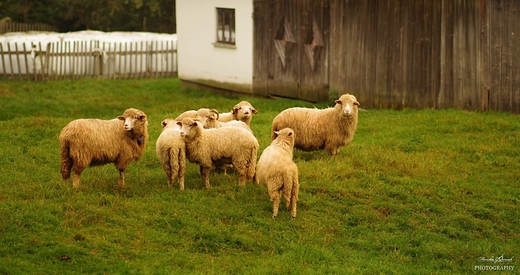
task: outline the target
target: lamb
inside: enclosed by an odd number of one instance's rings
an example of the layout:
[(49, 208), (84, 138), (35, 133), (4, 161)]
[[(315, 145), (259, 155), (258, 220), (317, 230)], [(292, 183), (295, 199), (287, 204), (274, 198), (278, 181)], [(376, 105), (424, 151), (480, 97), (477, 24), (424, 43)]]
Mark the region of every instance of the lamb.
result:
[(74, 169), (73, 182), (73, 188), (80, 188), (80, 176), (84, 169), (90, 166), (95, 166), (113, 163), (120, 173), (120, 177), (118, 183), (122, 188), (124, 185), (124, 173), (126, 169), (133, 160), (138, 161), (141, 157), (145, 149), (148, 139), (148, 124), (147, 117), (143, 111), (134, 108), (126, 109), (123, 115), (111, 120), (91, 119), (78, 119), (71, 122), (63, 128), (59, 136), (61, 160), (61, 168), (62, 180), (69, 180), (72, 168)]
[[(293, 128), (295, 135), (295, 147), (305, 151), (311, 151), (324, 149), (332, 155), (336, 155), (342, 146), (346, 146), (350, 144), (354, 136), (357, 127), (358, 119), (358, 109), (359, 103), (354, 95), (345, 94), (335, 101), (336, 105), (332, 108), (320, 109), (303, 108), (297, 107), (284, 110), (274, 118), (272, 125), (272, 130), (277, 131), (287, 127)], [(273, 133), (273, 139), (275, 138)]]
[(205, 108), (201, 108), (197, 110), (189, 110), (182, 113), (182, 114), (175, 118), (176, 121), (182, 121), (184, 118), (189, 117), (193, 119), (201, 119), (209, 115), (214, 112), (216, 112), (218, 115), (218, 111), (214, 109)]
[(252, 119), (252, 115), (258, 113), (258, 111), (247, 101), (241, 101), (233, 107), (232, 111), (230, 112), (220, 114), (219, 121), (224, 122), (235, 120), (243, 121), (244, 122), (249, 126)]
[(244, 129), (236, 127), (225, 127), (213, 129), (204, 129), (200, 121), (195, 121), (190, 118), (186, 118), (177, 123), (181, 126), (181, 135), (184, 139), (186, 146), (186, 151), (187, 157), (190, 162), (199, 164), (201, 176), (205, 184), (206, 188), (210, 188), (209, 173), (213, 165), (225, 163), (233, 165), (239, 175), (238, 186), (244, 186), (247, 180), (251, 180), (255, 173), (257, 155), (259, 144), (254, 135)]
[(272, 142), (262, 153), (258, 161), (255, 179), (256, 184), (261, 183), (268, 187), (268, 193), (273, 204), (273, 217), (277, 217), (281, 194), (285, 198), (286, 204), (286, 208), (291, 211), (292, 218), (296, 218), (296, 207), (298, 199), (299, 187), (298, 172), (298, 168), (293, 161), (293, 151), (295, 139), (295, 132), (290, 128), (285, 128), (273, 133), (276, 137)]
[(162, 132), (159, 136), (156, 143), (156, 152), (158, 157), (162, 164), (162, 167), (166, 174), (168, 181), (168, 185), (171, 189), (176, 179), (178, 178), (180, 190), (184, 190), (184, 178), (186, 171), (186, 153), (184, 140), (180, 135), (180, 128), (176, 121), (172, 119), (166, 119), (162, 121)]

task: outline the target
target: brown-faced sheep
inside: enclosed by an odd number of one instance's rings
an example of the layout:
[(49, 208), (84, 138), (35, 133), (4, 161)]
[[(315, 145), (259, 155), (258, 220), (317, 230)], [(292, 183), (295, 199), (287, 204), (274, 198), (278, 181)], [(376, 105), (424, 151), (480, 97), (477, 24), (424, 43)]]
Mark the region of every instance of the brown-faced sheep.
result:
[(235, 120), (243, 121), (244, 122), (249, 126), (252, 119), (252, 115), (258, 113), (258, 111), (247, 101), (242, 101), (235, 105), (231, 111), (232, 112), (224, 113), (220, 114), (219, 121), (224, 122)]
[(210, 188), (209, 173), (213, 165), (225, 163), (232, 164), (239, 175), (238, 185), (244, 186), (247, 180), (251, 180), (255, 173), (257, 153), (259, 146), (257, 139), (251, 133), (244, 129), (236, 127), (225, 127), (213, 129), (204, 129), (200, 121), (195, 121), (190, 118), (186, 118), (179, 124), (181, 127), (181, 134), (186, 144), (186, 153), (189, 161), (200, 165), (200, 172), (206, 188)]
[(162, 167), (166, 174), (168, 182), (168, 186), (172, 189), (174, 181), (178, 179), (180, 190), (184, 190), (184, 178), (186, 171), (186, 153), (184, 140), (180, 135), (180, 128), (176, 121), (172, 119), (164, 119), (161, 124), (163, 129), (156, 143), (156, 152), (159, 159), (161, 161)]
[(272, 142), (262, 153), (257, 163), (257, 169), (255, 177), (255, 182), (267, 186), (270, 198), (273, 203), (273, 217), (277, 217), (281, 194), (285, 198), (286, 204), (286, 208), (291, 211), (291, 217), (296, 218), (296, 207), (298, 199), (299, 188), (298, 173), (298, 169), (296, 165), (293, 161), (293, 150), (295, 138), (295, 134), (293, 130), (289, 128), (285, 128), (281, 130), (274, 132), (275, 138)]
[(287, 127), (293, 128), (295, 135), (295, 147), (305, 151), (311, 151), (324, 149), (333, 155), (337, 154), (342, 146), (346, 146), (350, 144), (354, 136), (357, 127), (358, 119), (358, 107), (359, 103), (354, 95), (345, 94), (335, 101), (336, 105), (332, 108), (321, 109), (303, 108), (297, 107), (284, 110), (274, 118), (272, 125), (272, 130), (277, 131)]
[(120, 186), (124, 186), (124, 173), (129, 164), (134, 160), (139, 160), (143, 153), (148, 140), (147, 119), (145, 113), (137, 109), (131, 108), (126, 110), (123, 115), (111, 120), (91, 119), (78, 119), (71, 122), (63, 128), (59, 136), (61, 156), (61, 174), (64, 181), (69, 179), (72, 167), (74, 171), (73, 180), (73, 187), (79, 188), (80, 184), (80, 176), (84, 169), (90, 166), (105, 165), (103, 164), (114, 163), (120, 174), (119, 182)]

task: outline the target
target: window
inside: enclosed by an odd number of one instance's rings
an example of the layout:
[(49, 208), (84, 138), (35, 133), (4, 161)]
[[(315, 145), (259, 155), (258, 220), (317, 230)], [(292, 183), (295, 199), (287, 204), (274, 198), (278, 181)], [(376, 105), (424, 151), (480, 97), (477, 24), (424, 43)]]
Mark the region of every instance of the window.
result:
[(217, 44), (235, 45), (235, 9), (217, 8), (217, 40)]

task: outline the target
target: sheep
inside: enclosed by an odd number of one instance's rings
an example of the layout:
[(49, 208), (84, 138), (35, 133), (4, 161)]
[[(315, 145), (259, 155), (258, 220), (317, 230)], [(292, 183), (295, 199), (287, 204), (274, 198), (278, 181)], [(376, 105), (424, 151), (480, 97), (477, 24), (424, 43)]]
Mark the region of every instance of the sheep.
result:
[(206, 188), (210, 188), (209, 173), (213, 165), (224, 163), (231, 163), (234, 167), (239, 175), (238, 186), (244, 186), (247, 180), (251, 180), (255, 173), (257, 155), (259, 144), (254, 135), (244, 129), (236, 127), (225, 127), (213, 129), (204, 129), (200, 121), (195, 121), (190, 118), (186, 118), (177, 124), (181, 126), (181, 135), (184, 139), (186, 146), (186, 151), (187, 157), (190, 162), (199, 164), (201, 176), (205, 184)]
[(293, 150), (295, 139), (295, 132), (290, 128), (285, 128), (273, 133), (276, 137), (268, 147), (264, 149), (257, 163), (257, 168), (255, 178), (255, 183), (261, 183), (268, 187), (268, 193), (273, 204), (273, 218), (277, 216), (281, 194), (285, 198), (287, 210), (290, 210), (292, 218), (296, 218), (296, 207), (298, 199), (299, 187), (298, 172), (298, 168), (293, 161)]
[(180, 190), (184, 190), (184, 178), (186, 171), (186, 153), (184, 140), (180, 135), (180, 128), (176, 121), (172, 119), (164, 119), (161, 124), (163, 129), (156, 142), (156, 152), (159, 159), (161, 161), (162, 167), (166, 174), (168, 182), (168, 187), (172, 188), (176, 179), (178, 179)]
[(63, 128), (59, 136), (61, 160), (61, 167), (62, 181), (69, 180), (72, 167), (74, 171), (73, 180), (73, 188), (80, 188), (80, 176), (84, 169), (90, 166), (95, 166), (113, 163), (120, 173), (120, 177), (118, 183), (122, 188), (124, 185), (124, 173), (126, 169), (133, 160), (138, 161), (141, 157), (145, 149), (148, 139), (148, 123), (146, 114), (140, 110), (132, 108), (125, 110), (123, 115), (111, 120), (91, 119), (79, 119), (72, 121)]
[(193, 119), (201, 119), (215, 112), (218, 114), (218, 111), (214, 109), (205, 108), (201, 108), (197, 110), (189, 110), (184, 112), (177, 117), (176, 116), (175, 120), (180, 122), (183, 119), (187, 117), (189, 117)]
[(244, 122), (249, 126), (252, 119), (252, 115), (258, 113), (258, 111), (247, 101), (241, 101), (233, 107), (233, 109), (229, 112), (220, 114), (219, 121), (224, 122), (235, 120), (243, 121)]
[[(304, 151), (311, 151), (324, 149), (332, 155), (336, 155), (342, 146), (346, 146), (350, 144), (354, 136), (357, 127), (358, 119), (358, 109), (359, 103), (354, 95), (345, 94), (335, 101), (335, 106), (331, 108), (321, 109), (316, 109), (295, 107), (284, 110), (273, 119), (272, 130), (277, 131), (287, 127), (293, 128), (295, 135), (295, 147)], [(273, 139), (275, 138), (273, 133)]]
[(208, 115), (203, 118), (199, 118), (202, 123), (202, 124), (205, 129), (215, 128), (226, 127), (239, 127), (247, 130), (252, 133), (253, 133), (249, 126), (244, 122), (239, 120), (233, 120), (225, 122), (219, 121), (219, 113), (212, 110), (209, 115)]

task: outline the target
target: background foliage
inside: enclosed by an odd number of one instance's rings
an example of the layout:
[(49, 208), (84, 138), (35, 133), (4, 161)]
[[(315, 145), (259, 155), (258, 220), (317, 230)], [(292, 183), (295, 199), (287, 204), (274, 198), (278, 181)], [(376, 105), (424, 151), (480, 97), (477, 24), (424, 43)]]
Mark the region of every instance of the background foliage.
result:
[(150, 31), (176, 33), (175, 0), (71, 0), (0, 0), (0, 19), (4, 17), (10, 17), (14, 22), (33, 23), (44, 23), (57, 26), (60, 32), (65, 32), (90, 29), (104, 31)]

